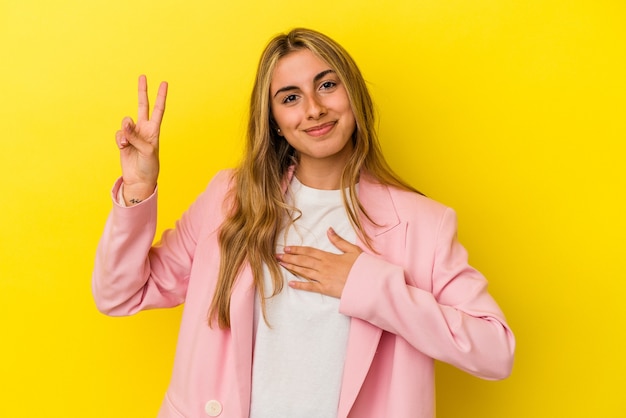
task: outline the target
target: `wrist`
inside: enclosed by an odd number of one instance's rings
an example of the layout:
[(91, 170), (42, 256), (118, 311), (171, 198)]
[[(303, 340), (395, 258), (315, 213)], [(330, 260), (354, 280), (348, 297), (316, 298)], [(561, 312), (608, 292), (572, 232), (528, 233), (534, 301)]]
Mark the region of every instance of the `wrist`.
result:
[(123, 183), (123, 198), (126, 205), (129, 206), (135, 205), (147, 199), (154, 193), (157, 184), (129, 184)]

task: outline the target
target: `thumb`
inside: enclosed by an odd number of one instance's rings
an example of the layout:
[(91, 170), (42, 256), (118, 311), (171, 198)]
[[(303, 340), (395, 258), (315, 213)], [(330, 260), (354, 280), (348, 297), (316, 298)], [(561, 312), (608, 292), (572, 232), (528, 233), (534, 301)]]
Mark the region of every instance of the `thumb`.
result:
[(327, 230), (327, 235), (332, 244), (340, 250), (346, 253), (360, 253), (362, 250), (357, 246), (347, 241), (337, 234), (332, 227)]
[(134, 133), (136, 126), (132, 118), (131, 118), (127, 116), (122, 120), (121, 127), (122, 132), (127, 136), (134, 135)]
[(154, 151), (155, 145), (147, 141), (143, 138), (138, 130), (136, 125), (131, 117), (126, 117), (122, 122), (122, 130), (121, 130), (123, 138), (129, 143), (137, 150), (142, 154), (148, 155)]

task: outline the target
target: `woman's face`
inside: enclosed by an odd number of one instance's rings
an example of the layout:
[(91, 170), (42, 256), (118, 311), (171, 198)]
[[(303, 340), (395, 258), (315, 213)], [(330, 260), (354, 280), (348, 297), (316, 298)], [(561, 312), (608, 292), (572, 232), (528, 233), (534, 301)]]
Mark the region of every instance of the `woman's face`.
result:
[(283, 136), (293, 148), (297, 150), (300, 158), (299, 163), (300, 167), (321, 161), (345, 165), (353, 149), (352, 137), (356, 124), (345, 87), (330, 66), (307, 49), (302, 49), (289, 54), (279, 60), (273, 72), (270, 88), (270, 100), (272, 114), (280, 130), (279, 135)]

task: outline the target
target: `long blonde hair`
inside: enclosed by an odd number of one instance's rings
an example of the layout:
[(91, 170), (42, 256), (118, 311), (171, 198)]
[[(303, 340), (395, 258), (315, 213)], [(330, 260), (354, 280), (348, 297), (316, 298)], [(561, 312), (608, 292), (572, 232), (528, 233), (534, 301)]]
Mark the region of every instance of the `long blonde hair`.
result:
[(296, 28), (285, 34), (277, 35), (269, 42), (260, 59), (251, 96), (246, 148), (242, 162), (234, 174), (234, 184), (228, 197), (231, 210), (221, 226), (219, 237), (221, 259), (218, 280), (209, 312), (209, 325), (216, 319), (221, 328), (230, 328), (230, 298), (237, 276), (247, 263), (251, 268), (256, 288), (259, 294), (264, 316), (266, 296), (263, 283), (264, 279), (263, 266), (268, 266), (273, 284), (273, 296), (283, 289), (283, 278), (274, 256), (277, 237), (281, 229), (290, 221), (290, 213), (294, 210), (285, 203), (283, 186), (290, 166), (297, 164), (298, 154), (276, 131), (277, 127), (271, 114), (270, 95), (271, 77), (278, 61), (283, 57), (297, 50), (308, 49), (327, 63), (336, 73), (346, 89), (356, 123), (356, 128), (353, 137), (353, 152), (343, 171), (340, 188), (349, 192), (343, 196), (347, 214), (357, 233), (371, 249), (371, 242), (364, 232), (359, 215), (369, 218), (357, 196), (355, 187), (361, 171), (365, 170), (379, 182), (407, 190), (416, 191), (394, 174), (383, 157), (376, 134), (374, 107), (364, 80), (356, 64), (344, 48), (324, 34), (308, 29)]

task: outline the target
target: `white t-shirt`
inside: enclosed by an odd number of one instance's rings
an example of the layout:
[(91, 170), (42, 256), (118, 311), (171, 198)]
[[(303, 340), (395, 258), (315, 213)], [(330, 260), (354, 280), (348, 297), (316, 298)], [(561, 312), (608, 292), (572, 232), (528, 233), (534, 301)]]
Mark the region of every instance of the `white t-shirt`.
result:
[[(251, 418), (335, 418), (337, 413), (350, 320), (338, 312), (339, 299), (315, 293), (292, 289), (286, 283), (292, 280), (304, 280), (281, 268), (285, 282), (282, 292), (266, 301), (268, 327), (263, 319), (258, 298), (255, 303), (255, 341), (252, 374)], [(295, 223), (279, 234), (277, 253), (282, 253), (282, 248), (287, 245), (298, 245), (309, 246), (335, 253), (341, 253), (328, 239), (327, 231), (330, 226), (342, 237), (350, 242), (355, 242), (356, 235), (344, 208), (340, 190), (319, 190), (302, 185), (294, 175), (288, 195), (289, 202), (303, 213)], [(271, 295), (273, 289), (269, 272), (266, 266), (265, 273), (266, 295)]]

